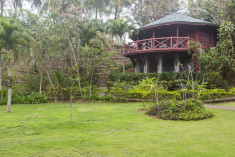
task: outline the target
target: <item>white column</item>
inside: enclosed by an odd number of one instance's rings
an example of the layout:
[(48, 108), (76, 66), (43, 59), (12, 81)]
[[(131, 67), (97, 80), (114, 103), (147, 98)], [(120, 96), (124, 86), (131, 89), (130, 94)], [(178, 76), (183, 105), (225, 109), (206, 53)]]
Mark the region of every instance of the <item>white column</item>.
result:
[(148, 56), (144, 56), (144, 62), (145, 60), (144, 69), (144, 73), (148, 73)]
[(162, 66), (163, 64), (162, 55), (158, 55), (158, 58), (159, 64), (157, 68), (157, 72), (160, 73), (164, 72), (163, 71), (163, 67)]
[(176, 63), (174, 63), (175, 67), (175, 72), (180, 72), (180, 64), (179, 55), (177, 54), (175, 54), (176, 59), (175, 57), (175, 59)]
[(135, 73), (140, 73), (140, 65), (138, 57), (136, 60)]

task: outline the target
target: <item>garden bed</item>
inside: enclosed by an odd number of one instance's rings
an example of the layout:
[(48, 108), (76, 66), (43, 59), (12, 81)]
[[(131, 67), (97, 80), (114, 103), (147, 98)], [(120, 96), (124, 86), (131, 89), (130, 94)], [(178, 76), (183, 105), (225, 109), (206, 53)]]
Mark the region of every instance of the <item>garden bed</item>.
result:
[(205, 109), (204, 104), (202, 101), (194, 99), (185, 99), (187, 100), (176, 101), (172, 100), (159, 102), (158, 104), (153, 103), (151, 104), (145, 105), (147, 110), (146, 113), (147, 114), (151, 116), (156, 116), (160, 119), (169, 120), (182, 120), (186, 121), (195, 120), (200, 120), (204, 119), (213, 118), (214, 116), (213, 114)]

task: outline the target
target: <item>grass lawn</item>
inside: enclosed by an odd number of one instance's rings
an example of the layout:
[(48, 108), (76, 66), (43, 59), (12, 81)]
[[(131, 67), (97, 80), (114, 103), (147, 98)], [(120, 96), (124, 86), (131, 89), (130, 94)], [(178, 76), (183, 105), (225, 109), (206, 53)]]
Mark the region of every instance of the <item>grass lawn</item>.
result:
[(215, 105), (226, 106), (231, 107), (235, 107), (235, 102), (224, 102), (222, 103), (212, 103)]
[(231, 157), (235, 156), (235, 112), (215, 109), (208, 109), (216, 115), (214, 118), (200, 121), (169, 121), (150, 118), (136, 111), (142, 107), (142, 103), (128, 103), (124, 104), (112, 103), (85, 103), (73, 104), (73, 124), (69, 124), (69, 104), (55, 104), (25, 105), (12, 105), (12, 113), (6, 113), (6, 106), (0, 106), (0, 157), (20, 157), (24, 156), (35, 157), (42, 157), (46, 156), (51, 157), (75, 157), (80, 156), (89, 157), (101, 156), (106, 157), (118, 156), (145, 157), (167, 157), (171, 156), (182, 157), (204, 157)]

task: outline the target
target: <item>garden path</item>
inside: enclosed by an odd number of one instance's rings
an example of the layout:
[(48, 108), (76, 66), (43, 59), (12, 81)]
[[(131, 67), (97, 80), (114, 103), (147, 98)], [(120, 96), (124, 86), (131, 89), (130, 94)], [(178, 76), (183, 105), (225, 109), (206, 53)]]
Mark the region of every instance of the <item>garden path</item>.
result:
[(205, 107), (210, 108), (219, 109), (224, 110), (228, 110), (235, 111), (235, 107), (232, 107), (222, 106), (209, 104), (205, 104)]

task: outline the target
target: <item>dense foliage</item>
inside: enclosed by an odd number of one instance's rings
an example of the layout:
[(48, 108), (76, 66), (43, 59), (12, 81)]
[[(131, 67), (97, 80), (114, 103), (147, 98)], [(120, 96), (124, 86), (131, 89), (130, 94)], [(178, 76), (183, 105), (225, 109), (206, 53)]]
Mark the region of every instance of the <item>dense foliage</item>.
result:
[[(185, 72), (178, 73), (174, 72), (165, 72), (160, 74), (158, 73), (136, 73), (124, 74), (121, 72), (117, 70), (114, 70), (109, 76), (111, 81), (116, 82), (126, 82), (124, 81), (131, 83), (138, 83), (138, 81), (141, 81), (146, 78), (158, 78), (161, 80), (165, 87), (166, 87), (170, 90), (176, 90), (180, 87), (176, 84), (179, 84), (179, 79), (184, 79), (184, 80), (188, 79), (185, 77), (189, 74), (188, 73), (187, 71), (185, 76)], [(195, 80), (202, 80), (204, 77), (204, 83), (207, 89), (221, 88), (223, 89), (227, 88), (227, 81), (221, 77), (219, 77), (219, 73), (217, 72), (209, 71), (211, 72), (206, 72), (192, 73), (194, 81)]]
[[(199, 73), (174, 73), (174, 72), (158, 74), (154, 73), (148, 74), (139, 74), (133, 73), (126, 75), (125, 70), (132, 65), (125, 65), (123, 54), (123, 46), (126, 42), (128, 34), (131, 35), (136, 25), (141, 26), (158, 19), (170, 13), (177, 11), (185, 6), (176, 0), (90, 0), (57, 0), (45, 1), (37, 0), (33, 1), (19, 0), (15, 0), (8, 3), (2, 3), (1, 8), (2, 17), (0, 21), (1, 25), (0, 38), (0, 91), (2, 91), (3, 87), (13, 91), (12, 103), (19, 103), (42, 102), (37, 100), (31, 102), (31, 97), (45, 96), (51, 99), (58, 100), (67, 100), (73, 98), (91, 101), (106, 101), (151, 100), (155, 98), (157, 93), (159, 100), (168, 99), (178, 100), (192, 97), (205, 100), (223, 97), (232, 95), (227, 86), (230, 75), (233, 70), (234, 54), (234, 27), (232, 17), (227, 13), (231, 12), (234, 5), (232, 0), (222, 6), (209, 0), (197, 1), (189, 3), (190, 10), (193, 15), (197, 17), (195, 9), (203, 9), (211, 12), (213, 16), (217, 13), (211, 10), (218, 6), (218, 15), (221, 26), (219, 30), (217, 46), (202, 55), (201, 64), (204, 68), (205, 72)], [(121, 61), (117, 63), (111, 60), (111, 56), (116, 53), (120, 54)], [(25, 10), (23, 3), (28, 3), (32, 10)], [(7, 95), (1, 97), (2, 104), (6, 103)], [(102, 81), (107, 87), (107, 89), (99, 88)], [(208, 15), (199, 17), (212, 21)], [(109, 75), (109, 78), (103, 80), (103, 76)], [(115, 68), (121, 66), (120, 70), (115, 70)], [(158, 80), (157, 85), (152, 82)], [(223, 11), (224, 7), (229, 10)], [(14, 10), (7, 10), (9, 8)]]
[(219, 29), (217, 30), (219, 31), (218, 36), (218, 41), (216, 45), (217, 46), (212, 48), (207, 52), (202, 54), (201, 57), (201, 62), (206, 72), (207, 71), (218, 71), (221, 76), (227, 78), (229, 78), (230, 77), (234, 67), (235, 58), (234, 54), (235, 48), (234, 50), (235, 41), (234, 43), (235, 35), (235, 25), (230, 22), (222, 22), (222, 23)]
[(206, 110), (202, 101), (194, 99), (186, 99), (188, 100), (174, 101), (163, 101), (156, 105), (157, 104), (152, 104), (147, 106), (147, 114), (152, 115), (156, 115), (158, 118), (168, 120), (183, 120), (187, 121), (190, 120), (200, 120), (210, 118), (214, 117), (213, 116), (213, 114)]
[[(49, 101), (49, 100), (45, 95), (33, 92), (27, 93), (28, 92), (24, 93), (16, 92), (14, 94), (13, 92), (12, 99), (12, 104), (35, 104), (48, 103)], [(4, 98), (0, 100), (0, 105), (8, 104), (7, 103), (7, 91), (4, 87), (2, 91), (3, 97)], [(14, 90), (16, 91), (20, 90), (18, 89), (19, 90)]]
[(232, 21), (235, 25), (235, 0), (221, 0), (217, 1), (213, 0), (189, 0), (189, 6), (190, 14), (198, 18), (208, 21), (210, 21), (219, 25), (223, 22), (221, 21)]

